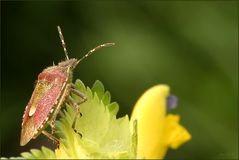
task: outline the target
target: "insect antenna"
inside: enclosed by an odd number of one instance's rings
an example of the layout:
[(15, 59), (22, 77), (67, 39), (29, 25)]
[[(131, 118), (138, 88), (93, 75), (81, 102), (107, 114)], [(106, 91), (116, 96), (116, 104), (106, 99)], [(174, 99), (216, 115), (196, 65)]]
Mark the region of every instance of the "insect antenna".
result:
[(115, 45), (115, 43), (104, 43), (106, 44), (102, 44), (97, 46), (89, 51), (88, 50), (88, 54), (87, 52), (80, 60), (77, 61), (79, 62), (86, 58), (93, 53), (98, 50), (105, 47), (109, 47)]
[(66, 45), (64, 39), (64, 37), (61, 30), (60, 26), (57, 26), (58, 31), (59, 35), (62, 45), (62, 46), (64, 50), (65, 56), (67, 60), (69, 59), (68, 54), (68, 50), (67, 52)]

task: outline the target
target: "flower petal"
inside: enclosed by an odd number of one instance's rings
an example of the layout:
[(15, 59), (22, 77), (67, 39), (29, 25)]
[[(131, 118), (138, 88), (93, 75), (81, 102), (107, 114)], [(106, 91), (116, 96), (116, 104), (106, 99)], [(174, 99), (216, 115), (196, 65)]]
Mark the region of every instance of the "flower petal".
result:
[(169, 114), (166, 118), (166, 123), (164, 131), (164, 137), (166, 140), (166, 145), (174, 149), (177, 149), (179, 146), (188, 141), (191, 139), (191, 135), (190, 134), (184, 127), (179, 124), (179, 119), (181, 118), (177, 115)]
[(132, 122), (136, 119), (138, 123), (138, 139), (137, 158), (159, 158), (159, 154), (161, 154), (159, 148), (160, 146), (164, 145), (162, 140), (163, 138), (164, 123), (165, 119), (166, 111), (166, 99), (169, 94), (169, 87), (166, 85), (158, 85), (149, 89), (140, 97), (135, 106), (131, 117), (131, 122)]

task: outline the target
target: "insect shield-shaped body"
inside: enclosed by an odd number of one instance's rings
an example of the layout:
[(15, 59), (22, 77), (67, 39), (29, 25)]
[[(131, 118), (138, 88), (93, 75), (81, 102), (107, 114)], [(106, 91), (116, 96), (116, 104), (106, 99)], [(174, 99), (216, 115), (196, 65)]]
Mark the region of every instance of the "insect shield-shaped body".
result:
[(38, 75), (38, 79), (37, 83), (30, 100), (25, 110), (23, 117), (21, 134), (20, 143), (21, 146), (26, 145), (31, 139), (35, 139), (38, 135), (42, 133), (54, 141), (58, 143), (58, 139), (49, 133), (44, 130), (48, 125), (50, 125), (54, 134), (55, 120), (62, 107), (66, 101), (76, 108), (76, 116), (72, 125), (74, 129), (76, 119), (79, 114), (79, 104), (76, 104), (72, 98), (71, 99), (70, 93), (72, 92), (82, 98), (82, 102), (86, 101), (87, 97), (86, 97), (76, 89), (72, 83), (72, 71), (77, 65), (80, 61), (87, 57), (96, 50), (101, 48), (111, 46), (115, 43), (108, 43), (100, 45), (95, 48), (91, 50), (84, 56), (80, 60), (74, 59), (76, 58), (69, 59), (65, 44), (63, 35), (59, 26), (58, 25), (58, 30), (63, 47), (65, 52), (66, 60), (45, 69)]

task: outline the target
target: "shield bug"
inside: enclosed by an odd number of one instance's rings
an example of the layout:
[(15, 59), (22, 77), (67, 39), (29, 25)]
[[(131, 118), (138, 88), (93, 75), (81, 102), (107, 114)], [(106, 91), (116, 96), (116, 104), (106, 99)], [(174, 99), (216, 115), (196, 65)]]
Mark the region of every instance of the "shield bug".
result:
[[(79, 114), (79, 104), (86, 101), (87, 97), (77, 90), (76, 89), (72, 82), (72, 73), (77, 64), (97, 50), (104, 47), (108, 47), (114, 45), (114, 43), (106, 43), (98, 46), (91, 50), (80, 59), (71, 58), (69, 59), (67, 50), (63, 35), (59, 26), (57, 26), (60, 38), (64, 51), (66, 59), (56, 65), (50, 66), (45, 69), (38, 75), (38, 79), (36, 85), (29, 102), (26, 108), (23, 116), (20, 143), (21, 146), (26, 145), (31, 139), (35, 139), (38, 135), (42, 133), (53, 141), (58, 142), (58, 139), (53, 135), (55, 126), (55, 120), (57, 116), (65, 102), (72, 104), (76, 109), (76, 115), (73, 122), (72, 126), (74, 130), (76, 118)], [(78, 104), (71, 98), (70, 93), (73, 93), (78, 96), (82, 98), (82, 101)], [(53, 133), (50, 133), (45, 130), (49, 124)]]

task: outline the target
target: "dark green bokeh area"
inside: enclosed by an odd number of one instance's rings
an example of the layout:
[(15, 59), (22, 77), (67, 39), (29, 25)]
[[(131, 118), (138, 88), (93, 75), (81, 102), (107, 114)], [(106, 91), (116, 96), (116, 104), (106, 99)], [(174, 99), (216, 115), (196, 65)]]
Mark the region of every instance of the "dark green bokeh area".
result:
[(138, 2), (117, 1), (67, 2), (53, 2), (39, 1), (37, 2), (1, 2), (1, 101), (1, 156), (7, 157), (16, 156), (32, 147), (40, 147), (42, 140), (51, 143), (44, 137), (34, 140), (24, 147), (20, 147), (19, 142), (22, 117), (25, 108), (30, 98), (38, 74), (45, 68), (64, 59), (64, 53), (57, 32), (56, 26), (61, 25), (67, 45), (70, 57), (80, 58), (90, 49), (101, 43), (110, 42), (115, 42), (116, 46), (96, 51), (98, 52), (82, 62), (76, 69), (74, 73), (74, 78), (79, 78), (87, 85), (92, 85), (94, 81), (98, 79), (102, 81), (106, 89), (111, 92), (113, 100), (120, 104), (120, 111), (119, 116), (130, 113), (135, 102), (144, 91), (155, 84), (164, 83), (170, 85), (172, 93), (179, 97), (179, 107), (172, 112), (181, 114), (181, 122), (189, 131), (192, 135), (192, 140), (176, 150), (169, 150), (166, 158), (197, 159), (211, 158), (216, 159), (238, 158), (238, 15), (238, 2), (215, 1), (207, 2), (164, 1)]

